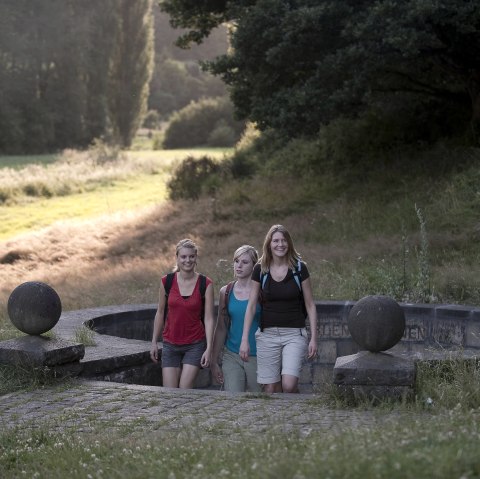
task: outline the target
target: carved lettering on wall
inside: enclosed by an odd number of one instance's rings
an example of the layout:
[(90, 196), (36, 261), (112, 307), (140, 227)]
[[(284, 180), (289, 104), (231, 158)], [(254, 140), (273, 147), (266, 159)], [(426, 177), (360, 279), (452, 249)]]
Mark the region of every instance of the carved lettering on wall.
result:
[(348, 328), (347, 323), (342, 321), (338, 318), (321, 318), (318, 323), (318, 334), (322, 339), (335, 338), (351, 338)]
[(461, 324), (451, 321), (440, 321), (438, 320), (433, 323), (432, 334), (432, 339), (434, 342), (461, 345), (465, 345), (465, 325)]
[(401, 340), (408, 341), (419, 341), (424, 342), (427, 336), (427, 329), (424, 323), (423, 322), (416, 324), (411, 324), (407, 323), (405, 329), (404, 334)]

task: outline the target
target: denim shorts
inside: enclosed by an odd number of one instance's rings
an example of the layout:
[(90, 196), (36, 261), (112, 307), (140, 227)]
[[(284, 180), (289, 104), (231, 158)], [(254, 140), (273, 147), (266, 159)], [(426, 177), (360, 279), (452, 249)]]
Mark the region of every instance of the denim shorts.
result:
[(261, 384), (271, 384), (281, 382), (281, 375), (291, 375), (299, 378), (301, 373), (302, 367), (307, 355), (308, 347), (308, 336), (305, 328), (284, 328), (270, 327), (261, 332), (259, 328), (255, 335), (257, 347), (257, 381)]
[(206, 340), (186, 345), (175, 345), (167, 342), (163, 342), (162, 355), (161, 357), (162, 367), (169, 367), (180, 368), (182, 364), (187, 364), (199, 367), (201, 367), (201, 358), (206, 349)]

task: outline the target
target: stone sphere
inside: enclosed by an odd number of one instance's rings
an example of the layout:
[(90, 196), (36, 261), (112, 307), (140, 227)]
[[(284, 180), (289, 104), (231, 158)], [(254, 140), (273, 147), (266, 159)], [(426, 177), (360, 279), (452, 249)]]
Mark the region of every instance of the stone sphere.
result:
[(34, 335), (40, 335), (48, 331), (54, 327), (60, 318), (62, 308), (59, 296), (55, 290), (47, 284), (40, 282), (26, 282), (16, 287), (11, 294), (8, 300), (8, 314), (12, 323), (21, 331), (27, 334)]
[(400, 341), (404, 333), (405, 327), (405, 318), (404, 311), (396, 301), (389, 297), (385, 296), (374, 295), (365, 297), (356, 302), (350, 311), (347, 322), (350, 333), (355, 342), (363, 349), (372, 352), (378, 352), (388, 350)]

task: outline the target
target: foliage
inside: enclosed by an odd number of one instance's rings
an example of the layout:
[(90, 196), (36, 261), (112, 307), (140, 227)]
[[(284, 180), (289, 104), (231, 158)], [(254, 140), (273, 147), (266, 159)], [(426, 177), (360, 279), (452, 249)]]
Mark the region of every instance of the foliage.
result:
[(163, 56), (161, 56), (156, 62), (153, 76), (150, 85), (149, 108), (154, 109), (159, 112), (162, 118), (166, 119), (174, 112), (183, 108), (193, 101), (198, 101), (203, 98), (223, 96), (226, 94), (225, 86), (221, 80), (208, 73), (201, 70), (198, 64), (191, 61), (180, 61)]
[(207, 155), (199, 158), (195, 158), (191, 156), (186, 157), (174, 171), (172, 177), (167, 183), (167, 188), (169, 196), (172, 200), (179, 199), (196, 199), (202, 194), (212, 194), (215, 190), (215, 182), (211, 180), (221, 171), (221, 165)]
[(158, 129), (160, 125), (160, 116), (157, 110), (149, 110), (145, 116), (143, 120), (143, 125), (145, 128), (152, 129)]
[(114, 12), (119, 27), (116, 32), (115, 45), (113, 56), (113, 62), (109, 78), (109, 88), (108, 103), (114, 139), (124, 147), (130, 146), (133, 138), (141, 123), (147, 109), (148, 89), (153, 67), (153, 31), (152, 0), (141, 0), (134, 2), (127, 0), (119, 0), (117, 8)]
[(314, 1), (308, 0), (280, 2), (273, 0), (212, 2), (208, 1), (170, 0), (161, 3), (161, 8), (172, 16), (172, 25), (191, 29), (179, 39), (179, 43), (201, 42), (213, 27), (226, 20), (235, 20), (235, 28), (231, 36), (232, 50), (209, 63), (210, 71), (221, 76), (230, 87), (232, 98), (239, 116), (256, 122), (260, 129), (275, 128), (290, 136), (315, 135), (321, 126), (340, 116), (353, 117), (370, 108), (396, 110), (406, 123), (415, 118), (414, 111), (425, 117), (424, 128), (430, 138), (438, 128), (434, 118), (443, 118), (441, 134), (449, 134), (465, 127), (470, 119), (476, 129), (480, 116), (480, 56), (480, 11), (473, 2), (455, 1), (426, 2), (422, 0), (358, 2)]
[[(19, 153), (54, 151), (68, 147), (86, 147), (93, 139), (113, 133), (123, 138), (122, 143), (128, 144), (129, 136), (141, 118), (146, 85), (148, 85), (151, 52), (148, 48), (148, 37), (151, 41), (151, 22), (142, 20), (150, 12), (151, 0), (144, 0), (134, 3), (115, 0), (95, 1), (56, 0), (49, 2), (35, 2), (20, 0), (1, 2), (0, 7), (0, 126), (0, 152)], [(140, 28), (132, 24), (138, 19), (142, 9)], [(128, 68), (128, 72), (122, 72), (122, 68)]]
[[(205, 99), (198, 102), (193, 102), (189, 105), (173, 115), (166, 129), (164, 139), (164, 148), (169, 149), (190, 147), (206, 145), (215, 146), (232, 146), (239, 139), (244, 127), (243, 122), (236, 121), (233, 117), (233, 109), (230, 101), (226, 98), (218, 98), (214, 99)], [(222, 145), (218, 140), (221, 134), (223, 137)], [(229, 139), (231, 144), (226, 144)]]
[(34, 390), (37, 388), (47, 385), (51, 385), (59, 381), (54, 376), (49, 368), (45, 366), (45, 367), (28, 365), (14, 365), (0, 364), (0, 395), (23, 389)]
[(165, 121), (174, 112), (186, 106), (192, 101), (198, 101), (202, 98), (224, 96), (226, 92), (225, 85), (220, 79), (201, 69), (198, 63), (199, 60), (212, 59), (227, 52), (227, 34), (225, 26), (220, 26), (212, 31), (208, 39), (201, 45), (195, 45), (188, 49), (182, 49), (173, 44), (178, 33), (169, 24), (169, 16), (163, 12), (155, 5), (154, 11), (155, 47), (155, 64), (151, 82), (148, 103), (149, 110), (157, 110)]
[(431, 350), (426, 354), (431, 353), (432, 359), (418, 362), (417, 373), (417, 403), (433, 410), (454, 410), (467, 411), (473, 409), (478, 409), (480, 404), (480, 363), (478, 358), (468, 357), (468, 353), (461, 350), (455, 351), (437, 351)]
[(84, 325), (74, 330), (74, 337), (71, 339), (74, 341), (82, 344), (85, 346), (97, 346), (94, 338), (94, 334), (93, 330)]

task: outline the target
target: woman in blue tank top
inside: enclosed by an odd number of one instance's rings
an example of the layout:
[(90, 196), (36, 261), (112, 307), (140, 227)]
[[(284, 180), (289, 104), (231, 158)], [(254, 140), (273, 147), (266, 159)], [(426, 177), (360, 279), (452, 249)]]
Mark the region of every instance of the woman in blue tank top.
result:
[[(258, 253), (252, 246), (244, 245), (235, 251), (233, 260), (234, 274), (236, 280), (221, 288), (220, 293), (217, 324), (214, 337), (211, 369), (213, 377), (216, 381), (224, 385), (225, 391), (238, 392), (250, 391), (259, 393), (261, 389), (257, 381), (257, 373), (255, 333), (258, 328), (261, 308), (258, 304), (249, 334), (250, 356), (248, 362), (243, 361), (239, 355), (239, 351), (244, 325), (244, 318), (252, 283), (251, 277), (253, 268), (258, 260)], [(220, 356), (223, 348), (223, 357)]]

